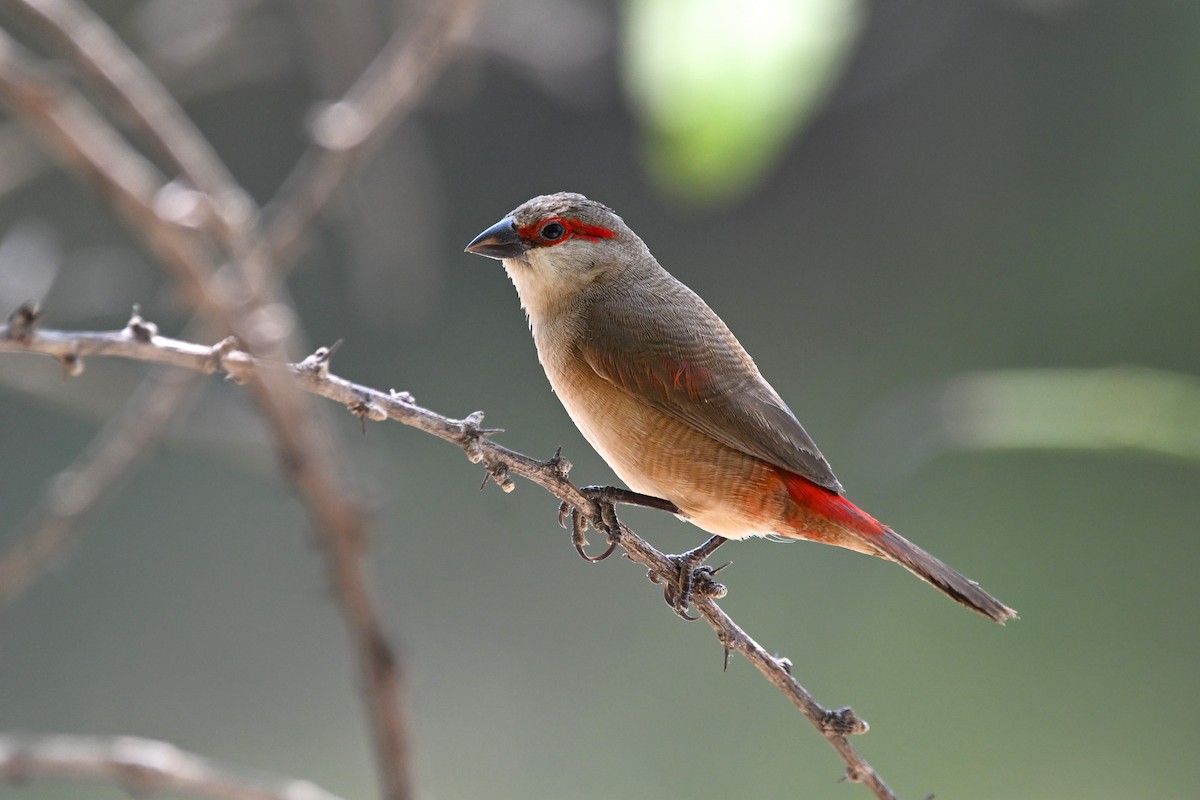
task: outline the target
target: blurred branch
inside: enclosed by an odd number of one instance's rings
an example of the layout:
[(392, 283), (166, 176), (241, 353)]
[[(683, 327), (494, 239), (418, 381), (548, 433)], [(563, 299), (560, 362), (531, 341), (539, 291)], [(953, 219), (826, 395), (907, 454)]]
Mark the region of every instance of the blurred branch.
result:
[[(197, 147), (193, 130), (175, 104), (158, 102), (167, 95), (148, 73), (137, 69), (133, 88), (111, 79), (134, 60), (101, 21), (68, 0), (38, 0), (39, 19), (86, 69), (98, 75), (126, 108), (135, 110), (142, 128), (187, 167), (200, 184), (221, 194), (214, 196), (170, 184), (67, 82), (27, 53), (8, 35), (0, 31), (0, 97), (28, 124), (42, 132), (49, 148), (81, 175), (91, 180), (172, 270), (190, 303), (215, 327), (233, 332), (248, 349), (270, 360), (282, 361), (298, 336), (295, 316), (268, 264), (267, 249), (257, 226), (258, 212), (205, 145)], [(363, 567), (367, 525), (364, 512), (343, 490), (336, 478), (341, 472), (337, 447), (321, 419), (297, 392), (286, 374), (264, 370), (251, 372), (246, 380), (273, 436), (281, 469), (297, 490), (324, 545), (334, 591), (357, 652), (382, 782), (390, 800), (406, 800), (412, 792), (406, 710), (400, 669), (383, 634)], [(219, 224), (213, 229), (209, 211), (215, 211)], [(99, 46), (81, 40), (94, 38), (104, 43)], [(201, 234), (207, 229), (217, 241)]]
[[(622, 547), (631, 560), (647, 568), (652, 581), (670, 586), (679, 583), (679, 562), (662, 553), (616, 519), (611, 504), (603, 504), (568, 480), (570, 464), (557, 456), (543, 462), (501, 446), (487, 438), (494, 431), (482, 428), (482, 411), (457, 420), (418, 406), (407, 392), (385, 392), (345, 380), (329, 372), (331, 348), (322, 348), (295, 365), (265, 362), (240, 349), (233, 338), (210, 347), (157, 335), (139, 337), (128, 331), (74, 333), (39, 329), (31, 322), (23, 324), (18, 313), (9, 324), (0, 328), (0, 350), (38, 353), (77, 364), (83, 356), (101, 355), (170, 364), (204, 372), (224, 372), (241, 382), (262, 371), (285, 371), (297, 377), (304, 390), (340, 402), (361, 419), (398, 421), (461, 447), (473, 463), (484, 463), (488, 475), (506, 492), (513, 490), (512, 473), (537, 483), (571, 508), (578, 509), (584, 520)], [(727, 650), (742, 653), (774, 685), (786, 695), (840, 754), (847, 766), (847, 779), (866, 784), (878, 799), (892, 800), (896, 797), (846, 737), (867, 731), (868, 726), (849, 709), (827, 710), (791, 675), (789, 661), (771, 655), (719, 608), (714, 599), (724, 595), (724, 587), (711, 581), (711, 571), (697, 570), (693, 602)]]
[(0, 734), (0, 778), (10, 783), (23, 783), (42, 777), (106, 781), (139, 797), (162, 792), (182, 793), (214, 800), (342, 800), (311, 782), (291, 779), (251, 779), (235, 775), (204, 758), (184, 751), (166, 742), (130, 737), (107, 738), (63, 735), (28, 737)]
[(166, 89), (103, 21), (86, 6), (73, 0), (7, 0), (18, 11), (71, 58), (81, 73), (103, 89), (180, 175), (214, 205), (215, 214), (208, 217), (221, 222), (218, 232), (235, 251), (242, 249), (231, 241), (234, 231), (245, 226), (245, 219), (252, 205), (212, 148)]
[[(251, 14), (255, 7), (266, 0), (244, 0), (234, 8), (240, 19), (221, 35), (211, 51), (206, 51), (203, 58), (178, 59), (180, 33), (165, 34), (166, 41), (153, 40), (154, 50), (140, 55), (160, 81), (171, 88), (172, 96), (182, 101), (209, 98), (231, 89), (276, 78), (286, 71), (281, 48), (273, 46), (269, 35), (264, 35), (265, 26), (256, 23)], [(0, 121), (0, 197), (15, 190), (49, 171), (55, 164), (32, 138), (27, 128), (19, 121)], [(129, 128), (129, 119), (113, 120), (122, 129)], [(156, 31), (157, 36), (164, 36), (163, 31)]]
[(449, 58), (454, 45), (474, 19), (479, 0), (440, 0), (428, 4), (426, 17), (406, 34), (396, 33), (370, 65), (340, 100), (326, 105), (313, 114), (309, 128), (313, 143), (267, 208), (266, 238), (273, 259), (281, 264), (290, 263), (314, 221), (324, 210), (353, 168), (372, 152), (418, 102)]
[(126, 142), (118, 131), (80, 94), (53, 69), (38, 62), (4, 31), (0, 31), (0, 97), (26, 124), (40, 134), (40, 143), (60, 158), (71, 169), (84, 176), (145, 240), (174, 276), (187, 302), (199, 308), (210, 307), (208, 281), (211, 271), (206, 265), (206, 257), (194, 234), (160, 215), (156, 205), (165, 182), (164, 177)]

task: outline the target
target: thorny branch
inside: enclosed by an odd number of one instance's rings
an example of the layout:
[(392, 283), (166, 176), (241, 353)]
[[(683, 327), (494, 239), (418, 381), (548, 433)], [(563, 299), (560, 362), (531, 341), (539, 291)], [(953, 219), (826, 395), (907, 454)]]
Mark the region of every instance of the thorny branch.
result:
[[(493, 480), (507, 493), (516, 487), (511, 478), (514, 474), (538, 484), (571, 508), (579, 510), (583, 520), (605, 534), (626, 552), (629, 559), (647, 568), (650, 579), (667, 585), (678, 579), (677, 564), (616, 519), (610, 506), (604, 507), (568, 479), (570, 464), (557, 454), (545, 462), (506, 448), (488, 438), (491, 431), (482, 427), (483, 413), (478, 411), (462, 419), (450, 418), (419, 406), (408, 392), (382, 391), (349, 381), (329, 372), (330, 350), (322, 347), (299, 363), (283, 364), (265, 362), (244, 351), (233, 338), (208, 346), (157, 335), (138, 337), (127, 329), (110, 332), (70, 332), (38, 329), (35, 316), (19, 310), (0, 331), (0, 350), (40, 353), (77, 366), (87, 356), (114, 356), (176, 366), (207, 373), (224, 372), (241, 383), (262, 370), (290, 374), (304, 390), (339, 402), (361, 419), (398, 421), (461, 447), (473, 463), (482, 463)], [(869, 728), (851, 709), (824, 709), (790, 673), (790, 661), (772, 655), (740, 628), (715, 602), (726, 590), (711, 580), (711, 572), (698, 571), (692, 599), (698, 612), (711, 626), (727, 652), (740, 652), (804, 714), (845, 760), (847, 780), (866, 784), (879, 800), (895, 800), (895, 795), (847, 738)]]
[(213, 800), (342, 800), (310, 782), (291, 779), (246, 778), (234, 774), (204, 758), (181, 750), (166, 742), (130, 737), (106, 738), (60, 735), (32, 738), (0, 735), (0, 778), (12, 783), (23, 782), (39, 777), (106, 780), (129, 791), (135, 797), (164, 793), (184, 793)]

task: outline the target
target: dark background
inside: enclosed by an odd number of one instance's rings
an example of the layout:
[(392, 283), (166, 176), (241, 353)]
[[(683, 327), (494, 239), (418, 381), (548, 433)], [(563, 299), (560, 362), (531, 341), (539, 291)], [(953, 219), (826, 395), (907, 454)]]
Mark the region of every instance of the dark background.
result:
[[(460, 253), (468, 239), (534, 193), (574, 189), (615, 207), (669, 269), (720, 312), (818, 442), (855, 501), (1019, 609), (1023, 617), (1002, 629), (954, 605), (895, 566), (828, 547), (755, 541), (729, 545), (726, 610), (766, 647), (792, 659), (797, 677), (828, 707), (852, 705), (873, 727), (855, 743), (901, 796), (955, 798), (1188, 797), (1200, 778), (1196, 570), (1200, 555), (1196, 421), (1200, 227), (1200, 5), (1185, 3), (1052, 2), (870, 3), (824, 101), (805, 111), (761, 176), (704, 196), (648, 164), (648, 128), (624, 77), (631, 5), (521, 1), (484, 8), (471, 43), (382, 152), (350, 186), (289, 281), (310, 343), (344, 340), (334, 371), (368, 385), (412, 391), (420, 404), (455, 417), (483, 408), (504, 445), (541, 457), (562, 445), (580, 484), (614, 480), (563, 413), (542, 375), (514, 293), (498, 263)], [(368, 425), (342, 414), (334, 424), (361, 470), (352, 478), (377, 514), (374, 577), (409, 677), (422, 798), (867, 797), (865, 789), (836, 783), (842, 763), (796, 711), (740, 658), (721, 674), (721, 648), (705, 625), (676, 620), (638, 568), (618, 558), (590, 567), (555, 524), (556, 500), (525, 481), (505, 496), (453, 447), (398, 425)], [(86, 526), (72, 554), (0, 616), (0, 730), (144, 735), (253, 769), (310, 779), (347, 797), (372, 796), (375, 782), (352, 662), (312, 535), (239, 388), (212, 378), (191, 416)], [(96, 5), (171, 85), (245, 187), (265, 202), (304, 149), (304, 115), (316, 100), (337, 96), (411, 11), (363, 3), (157, 3)], [(118, 329), (134, 301), (170, 335), (186, 322), (162, 275), (96, 195), (56, 170), (11, 153), (0, 161), (0, 297), (8, 310), (31, 295), (43, 299), (52, 328)], [(52, 360), (0, 355), (0, 545), (9, 546), (47, 481), (70, 462), (138, 381), (143, 365), (92, 359), (84, 376), (66, 381)], [(663, 515), (630, 510), (624, 519), (663, 550), (698, 544), (703, 532)], [(37, 782), (0, 791), (15, 798), (120, 797), (120, 792)], [(1079, 389), (1069, 371), (1141, 366)]]

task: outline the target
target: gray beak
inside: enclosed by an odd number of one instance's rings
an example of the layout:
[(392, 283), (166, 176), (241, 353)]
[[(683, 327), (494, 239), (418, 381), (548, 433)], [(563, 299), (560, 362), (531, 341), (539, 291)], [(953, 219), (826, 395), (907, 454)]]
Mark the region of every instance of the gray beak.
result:
[(504, 218), (475, 237), (465, 248), (466, 252), (497, 259), (518, 258), (529, 249), (530, 245), (519, 237), (514, 219), (510, 216)]

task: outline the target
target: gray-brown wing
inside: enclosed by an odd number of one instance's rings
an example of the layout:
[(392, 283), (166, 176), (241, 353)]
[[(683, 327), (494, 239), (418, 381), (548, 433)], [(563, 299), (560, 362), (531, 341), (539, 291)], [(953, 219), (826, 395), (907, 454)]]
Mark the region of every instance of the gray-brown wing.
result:
[(637, 297), (595, 299), (587, 305), (584, 329), (590, 333), (580, 344), (583, 357), (597, 374), (645, 401), (661, 411), (726, 445), (802, 476), (837, 493), (844, 491), (821, 452), (785, 403), (761, 375), (752, 360), (717, 315), (693, 291), (664, 273), (666, 280), (651, 293)]

